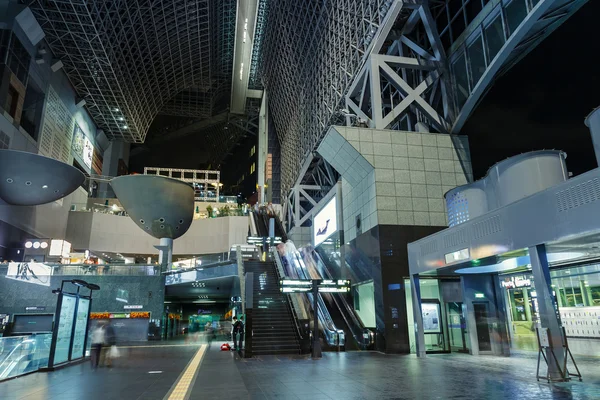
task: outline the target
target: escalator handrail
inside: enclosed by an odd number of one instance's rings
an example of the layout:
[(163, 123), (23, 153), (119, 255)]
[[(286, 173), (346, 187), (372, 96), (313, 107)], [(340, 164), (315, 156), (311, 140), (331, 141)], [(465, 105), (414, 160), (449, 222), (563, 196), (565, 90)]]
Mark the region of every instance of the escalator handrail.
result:
[[(340, 331), (336, 326), (328, 310), (321, 294), (319, 292), (317, 300), (317, 315), (322, 318), (323, 329), (326, 333), (329, 345), (336, 345), (340, 342), (338, 338)], [(304, 279), (311, 279), (310, 275), (307, 276), (307, 268), (301, 256), (297, 251), (293, 255), (295, 261), (299, 263), (304, 274)], [(307, 297), (311, 298), (311, 306), (313, 303), (312, 294), (307, 293)]]
[(258, 233), (255, 221), (252, 215), (252, 211), (248, 214), (250, 226), (250, 230), (251, 236), (257, 237)]

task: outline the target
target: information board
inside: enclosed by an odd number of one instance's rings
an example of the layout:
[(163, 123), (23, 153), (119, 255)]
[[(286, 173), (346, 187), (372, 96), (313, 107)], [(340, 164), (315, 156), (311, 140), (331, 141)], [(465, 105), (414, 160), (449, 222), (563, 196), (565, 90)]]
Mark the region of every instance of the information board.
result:
[(439, 304), (435, 303), (422, 303), (421, 306), (422, 310), (423, 326), (424, 333), (441, 333), (440, 318), (440, 308)]
[(77, 317), (75, 323), (75, 329), (73, 339), (73, 344), (71, 360), (75, 360), (83, 357), (85, 340), (86, 335), (88, 318), (89, 314), (89, 307), (90, 303), (89, 299), (79, 298), (78, 302), (77, 313)]
[(58, 329), (54, 360), (55, 365), (68, 361), (70, 343), (71, 339), (73, 326), (75, 309), (77, 301), (76, 297), (64, 294), (62, 300), (62, 304)]
[(42, 155), (56, 159), (65, 163), (71, 164), (71, 151), (72, 136), (74, 129), (74, 118), (60, 98), (59, 94), (50, 85), (48, 88), (45, 113), (42, 125), (39, 151)]

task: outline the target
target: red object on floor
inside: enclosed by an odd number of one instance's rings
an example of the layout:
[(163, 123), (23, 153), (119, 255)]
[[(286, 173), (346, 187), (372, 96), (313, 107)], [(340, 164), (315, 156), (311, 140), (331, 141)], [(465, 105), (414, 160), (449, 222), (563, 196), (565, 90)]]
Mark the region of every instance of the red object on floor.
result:
[(221, 345), (221, 351), (230, 351), (231, 348), (229, 344), (227, 343), (225, 343)]

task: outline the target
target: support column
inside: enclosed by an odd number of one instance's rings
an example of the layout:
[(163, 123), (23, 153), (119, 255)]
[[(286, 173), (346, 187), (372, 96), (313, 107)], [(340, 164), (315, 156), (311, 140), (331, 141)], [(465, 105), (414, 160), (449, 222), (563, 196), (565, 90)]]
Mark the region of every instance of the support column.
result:
[(548, 358), (548, 371), (551, 379), (557, 381), (564, 380), (564, 371), (561, 372), (564, 360), (563, 347), (563, 333), (558, 314), (558, 309), (552, 289), (546, 250), (546, 246), (542, 244), (529, 248), (530, 259), (536, 288), (541, 325), (541, 327), (547, 329), (551, 338), (549, 342), (550, 347), (554, 352), (558, 361), (558, 364), (550, 354)]
[[(121, 159), (127, 168), (128, 167), (129, 161), (129, 156), (130, 144), (122, 141), (111, 141), (103, 156), (102, 175), (112, 177), (118, 176), (120, 172), (122, 173), (125, 171), (119, 171), (119, 165)], [(103, 181), (99, 186), (99, 190), (98, 197), (103, 198), (114, 198), (115, 194), (109, 184)]]
[(241, 246), (237, 245), (236, 248), (236, 258), (238, 270), (238, 275), (240, 282), (240, 295), (242, 302), (242, 314), (246, 314), (246, 295), (245, 286), (246, 284), (244, 267)]
[(265, 195), (266, 172), (266, 168), (268, 149), (268, 129), (267, 116), (268, 109), (267, 96), (267, 92), (263, 90), (263, 94), (261, 106), (259, 114), (258, 144), (257, 169), (257, 179), (259, 203), (271, 201), (271, 199), (267, 199)]
[(155, 246), (159, 251), (159, 263), (163, 271), (169, 270), (172, 263), (173, 243), (173, 239), (169, 238), (161, 238), (159, 246)]
[(588, 286), (587, 288), (584, 280), (580, 280), (580, 293), (581, 291), (583, 305), (586, 307), (592, 305), (590, 292)]
[(414, 320), (414, 324), (416, 348), (416, 355), (419, 357), (426, 357), (426, 352), (424, 336), (422, 312), (421, 309), (421, 299), (420, 280), (418, 274), (413, 274), (415, 275), (411, 275), (411, 283), (412, 301)]
[(527, 287), (523, 287), (522, 290), (523, 294), (524, 310), (527, 322), (528, 321), (532, 321), (531, 308), (529, 302), (529, 295)]
[(336, 183), (337, 188), (336, 192), (337, 220), (337, 225), (339, 234), (340, 246), (340, 279), (350, 279), (345, 259), (345, 248), (346, 244), (344, 230), (343, 200), (342, 181), (341, 179)]
[(585, 125), (590, 129), (594, 150), (596, 156), (597, 164), (600, 165), (600, 106), (594, 110), (586, 117), (585, 121)]

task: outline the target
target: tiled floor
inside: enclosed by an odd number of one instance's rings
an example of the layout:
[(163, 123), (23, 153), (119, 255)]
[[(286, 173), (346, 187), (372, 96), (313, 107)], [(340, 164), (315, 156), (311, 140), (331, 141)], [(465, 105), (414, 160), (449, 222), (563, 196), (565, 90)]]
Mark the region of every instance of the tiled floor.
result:
[[(424, 360), (411, 356), (384, 355), (372, 352), (324, 353), (323, 359), (314, 361), (308, 358), (269, 357), (247, 360), (232, 352), (220, 352), (216, 343), (206, 351), (189, 399), (426, 399), (600, 399), (600, 358), (576, 358), (585, 380), (552, 385), (535, 381), (536, 353), (523, 351), (510, 359), (487, 356), (476, 357), (460, 354), (427, 356)], [(92, 371), (87, 364), (75, 366), (47, 374), (39, 373), (0, 384), (0, 399), (92, 399), (163, 399), (197, 350), (197, 347), (152, 347), (129, 349), (130, 354), (112, 368)], [(149, 374), (149, 371), (163, 371), (159, 374)]]
[(235, 355), (211, 349), (207, 354), (192, 393), (192, 399), (210, 398), (215, 399), (359, 399), (600, 399), (600, 359), (591, 358), (584, 360), (578, 357), (578, 362), (584, 376), (584, 382), (573, 381), (569, 383), (550, 385), (543, 382), (538, 383), (535, 377), (536, 353), (522, 352), (511, 358), (479, 357), (458, 354), (429, 356), (425, 359), (419, 359), (414, 356), (398, 356), (375, 353), (325, 353), (321, 360), (266, 357), (251, 360), (241, 359)]
[[(64, 368), (50, 373), (36, 373), (0, 383), (0, 400), (18, 400), (22, 399), (33, 400), (59, 399), (64, 400), (90, 400), (94, 399), (113, 400), (122, 399), (133, 400), (137, 399), (158, 400), (162, 399), (172, 386), (198, 348), (198, 345), (186, 346), (181, 345), (165, 347), (159, 344), (145, 347), (121, 348), (122, 357), (114, 361), (112, 368), (99, 368), (95, 370), (91, 369), (89, 362)], [(148, 373), (151, 371), (163, 371), (159, 373)]]

